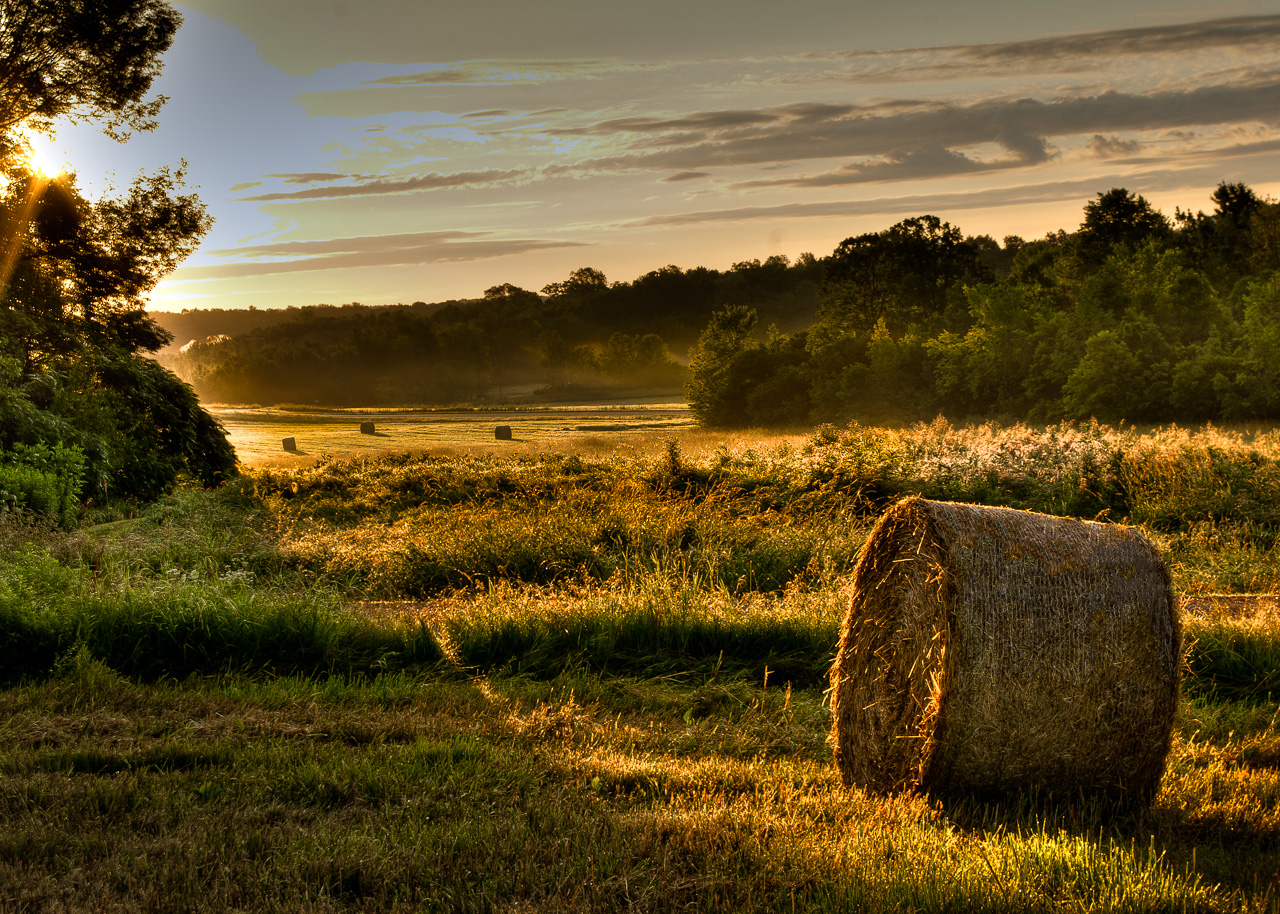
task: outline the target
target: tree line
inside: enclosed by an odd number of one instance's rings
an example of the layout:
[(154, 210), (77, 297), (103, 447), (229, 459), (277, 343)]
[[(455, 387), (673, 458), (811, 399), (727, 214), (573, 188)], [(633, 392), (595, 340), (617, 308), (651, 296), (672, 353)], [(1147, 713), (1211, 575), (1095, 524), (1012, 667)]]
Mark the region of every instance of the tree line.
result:
[(199, 326), (206, 331), (231, 329), (237, 320), (261, 324), (239, 333), (212, 332), (162, 356), (164, 362), (197, 389), (203, 399), (214, 402), (355, 405), (441, 404), (509, 398), (536, 388), (553, 395), (607, 394), (646, 389), (678, 392), (689, 377), (682, 358), (696, 341), (719, 302), (744, 302), (786, 329), (801, 330), (815, 320), (823, 267), (815, 257), (773, 257), (734, 264), (729, 270), (668, 266), (626, 282), (610, 282), (602, 271), (586, 266), (536, 292), (507, 283), (488, 288), (481, 299), (405, 306), (323, 305), (279, 311), (269, 320), (263, 311), (239, 316), (193, 311), (155, 317), (176, 330)]
[(479, 300), (402, 307), (324, 306), (300, 309), (250, 332), (195, 340), (167, 362), (209, 399), (222, 401), (363, 404), (445, 403), (506, 398), (528, 384), (563, 395), (684, 386), (693, 412), (707, 426), (800, 426), (823, 422), (894, 420), (948, 416), (1148, 421), (1274, 418), (1280, 413), (1278, 290), (1280, 207), (1241, 183), (1222, 183), (1211, 193), (1212, 211), (1177, 211), (1172, 220), (1124, 187), (1099, 193), (1085, 205), (1079, 229), (1032, 240), (969, 235), (931, 214), (841, 241), (831, 255), (744, 261), (724, 270), (668, 266), (626, 282), (610, 282), (601, 271), (586, 266), (536, 292), (508, 284), (490, 287)]
[(941, 412), (953, 418), (1001, 417), (1042, 421), (1095, 418), (1107, 421), (1168, 421), (1276, 419), (1280, 410), (1280, 204), (1259, 198), (1248, 185), (1222, 182), (1212, 193), (1213, 211), (1177, 212), (1172, 220), (1123, 187), (1102, 192), (1086, 204), (1078, 231), (1053, 233), (1042, 239), (970, 237), (933, 215), (907, 219), (883, 231), (848, 238), (825, 260), (816, 321), (800, 332), (760, 331), (761, 316), (748, 305), (733, 302), (717, 310), (692, 349), (687, 399), (701, 422), (714, 426), (778, 426), (830, 421), (928, 418)]

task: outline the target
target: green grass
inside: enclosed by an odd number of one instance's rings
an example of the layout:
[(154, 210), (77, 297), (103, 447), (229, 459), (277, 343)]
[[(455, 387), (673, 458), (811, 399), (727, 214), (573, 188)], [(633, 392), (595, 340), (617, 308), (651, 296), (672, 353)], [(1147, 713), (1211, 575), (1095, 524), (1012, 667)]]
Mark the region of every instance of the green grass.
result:
[(148, 681), (230, 671), (321, 674), (373, 674), (406, 667), (424, 668), (443, 659), (435, 639), (425, 627), (391, 629), (306, 595), (264, 593), (239, 583), (174, 581), (117, 589), (103, 587), (85, 570), (65, 567), (48, 554), (28, 549), (11, 554), (0, 565), (0, 652), (8, 659), (0, 673), (0, 684), (48, 676), (70, 654), (80, 651), (126, 675)]
[[(844, 578), (878, 510), (905, 492), (1139, 521), (1166, 553), (1182, 592), (1266, 589), (1276, 583), (1275, 437), (1063, 427), (958, 429), (940, 425), (901, 430), (824, 430), (806, 444), (662, 445), (642, 454), (402, 455), (259, 469), (215, 494), (186, 489), (147, 509), (105, 511), (74, 531), (9, 520), (0, 535), (0, 910), (861, 911), (1280, 911), (1280, 623), (1276, 619), (1190, 618), (1184, 696), (1163, 788), (1148, 811), (1021, 797), (940, 805), (914, 796), (877, 797), (841, 788), (832, 762), (823, 690), (844, 606)], [(380, 617), (351, 608), (368, 597), (420, 602)]]
[(1247, 734), (1188, 719), (1182, 725), (1164, 792), (1144, 815), (1112, 818), (1097, 808), (945, 808), (911, 797), (883, 799), (840, 788), (825, 743), (827, 720), (820, 689), (768, 688), (740, 677), (707, 680), (570, 673), (546, 682), (508, 676), (465, 678), (395, 674), (372, 679), (223, 677), (141, 685), (80, 654), (41, 688), (1, 690), (0, 898), (27, 907), (224, 910), (783, 910), (960, 910), (1239, 911), (1274, 907), (1278, 865), (1274, 757), (1280, 745), (1273, 723), (1258, 717)]

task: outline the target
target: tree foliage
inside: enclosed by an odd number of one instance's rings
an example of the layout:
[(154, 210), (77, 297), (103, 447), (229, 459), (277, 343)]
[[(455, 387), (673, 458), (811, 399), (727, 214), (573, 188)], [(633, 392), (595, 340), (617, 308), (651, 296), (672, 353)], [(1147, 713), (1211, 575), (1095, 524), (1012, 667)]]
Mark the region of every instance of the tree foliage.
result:
[(244, 402), (440, 402), (503, 397), (517, 385), (535, 385), (558, 396), (676, 385), (682, 372), (669, 353), (689, 352), (686, 394), (700, 422), (725, 426), (798, 426), (851, 419), (882, 421), (950, 416), (1148, 421), (1280, 418), (1274, 275), (1280, 267), (1280, 205), (1260, 198), (1245, 185), (1224, 183), (1211, 193), (1213, 210), (1167, 219), (1140, 196), (1118, 187), (1086, 202), (1079, 229), (1037, 239), (969, 237), (936, 216), (924, 215), (842, 242), (828, 258), (741, 260), (726, 270), (666, 266), (620, 283), (587, 266), (537, 293), (508, 284), (490, 287), (481, 300), (433, 306), (376, 309), (326, 306), (298, 310), (292, 319), (235, 336), (192, 342), (173, 363), (207, 395)]
[(807, 254), (793, 263), (781, 256), (737, 263), (727, 270), (667, 266), (625, 282), (611, 281), (596, 268), (577, 268), (563, 282), (548, 284), (541, 294), (507, 283), (489, 287), (480, 300), (406, 306), (321, 305), (275, 312), (276, 319), (258, 319), (265, 314), (198, 312), (158, 316), (178, 333), (183, 350), (163, 352), (160, 358), (210, 400), (222, 402), (384, 405), (508, 399), (517, 389), (542, 391), (553, 397), (679, 390), (688, 377), (682, 360), (716, 309), (731, 301), (753, 309), (769, 323), (797, 332), (814, 320), (824, 264)]
[(731, 334), (713, 318), (700, 344), (688, 396), (702, 422), (721, 425), (799, 425), (821, 421), (930, 418), (942, 410), (953, 416), (999, 416), (1037, 420), (1086, 419), (1144, 421), (1280, 419), (1280, 286), (1280, 204), (1261, 199), (1246, 185), (1222, 183), (1212, 194), (1213, 213), (1178, 214), (1176, 224), (1124, 187), (1106, 191), (1085, 205), (1081, 227), (1029, 242), (1010, 235), (998, 251), (990, 238), (970, 239), (934, 216), (924, 216), (842, 242), (827, 261), (818, 322), (803, 332), (764, 341), (740, 330)]
[[(236, 472), (235, 455), (219, 425), (201, 408), (192, 389), (148, 357), (171, 339), (145, 312), (148, 294), (197, 244), (211, 223), (199, 199), (183, 192), (181, 167), (138, 177), (122, 194), (92, 201), (80, 194), (72, 175), (48, 180), (24, 163), (16, 133), (47, 130), (56, 118), (97, 118), (107, 130), (149, 129), (160, 101), (145, 98), (180, 20), (170, 7), (151, 0), (70, 0), (62, 2), (0, 0), (0, 97), (5, 105), (0, 163), (0, 455), (11, 489), (25, 479), (22, 503), (46, 511), (50, 488), (33, 485), (33, 472), (72, 482), (77, 496), (99, 500), (111, 496), (154, 498), (185, 473), (210, 486)], [(66, 520), (64, 502), (54, 512)]]
[(828, 263), (822, 298), (822, 320), (836, 329), (851, 331), (868, 331), (882, 321), (897, 331), (911, 323), (933, 320), (945, 314), (960, 286), (993, 277), (980, 258), (978, 244), (965, 239), (958, 229), (930, 214), (902, 221), (884, 231), (846, 239), (836, 249)]
[(182, 18), (163, 0), (0, 0), (0, 134), (21, 126), (26, 131), (49, 131), (57, 120), (96, 119), (117, 138), (132, 130), (151, 130), (164, 98), (146, 99), (151, 86), (161, 69), (161, 56), (169, 48)]

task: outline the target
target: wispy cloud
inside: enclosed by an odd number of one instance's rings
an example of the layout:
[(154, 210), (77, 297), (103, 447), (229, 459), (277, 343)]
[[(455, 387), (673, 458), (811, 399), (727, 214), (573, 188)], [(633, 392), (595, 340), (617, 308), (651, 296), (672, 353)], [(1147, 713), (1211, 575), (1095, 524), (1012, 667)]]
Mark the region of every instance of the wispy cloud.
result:
[(1145, 190), (1182, 184), (1181, 179), (1155, 172), (1138, 174), (1095, 176), (1079, 180), (1048, 182), (1012, 187), (989, 188), (966, 192), (891, 196), (869, 199), (813, 202), (798, 202), (765, 206), (733, 207), (656, 216), (624, 223), (625, 227), (672, 227), (759, 221), (777, 222), (791, 219), (852, 217), (907, 213), (944, 212), (960, 210), (1018, 206), (1077, 198), (1083, 203), (1101, 188), (1122, 185), (1141, 187)]
[(328, 183), (351, 178), (350, 175), (331, 172), (307, 172), (305, 173), (277, 173), (266, 175), (266, 177), (278, 178), (290, 185), (322, 183)]
[(1140, 28), (1089, 32), (1007, 42), (879, 51), (854, 50), (808, 54), (803, 57), (816, 63), (842, 64), (828, 75), (854, 82), (876, 83), (999, 76), (1012, 73), (1047, 72), (1090, 72), (1102, 61), (1112, 67), (1122, 58), (1153, 57), (1230, 50), (1257, 52), (1280, 46), (1280, 16), (1269, 15), (1218, 19)]
[(813, 175), (752, 180), (733, 185), (736, 190), (769, 187), (821, 187), (929, 178), (1015, 167), (1026, 164), (1022, 157), (986, 162), (980, 161), (936, 144), (932, 144), (910, 152), (896, 152), (879, 159), (844, 165), (834, 171)]
[(1139, 142), (1131, 140), (1124, 140), (1114, 136), (1104, 136), (1100, 134), (1094, 134), (1088, 145), (1088, 151), (1094, 158), (1103, 159), (1114, 158), (1122, 156), (1131, 156), (1137, 154), (1142, 148)]
[(204, 267), (184, 267), (175, 273), (175, 281), (236, 278), (310, 271), (443, 263), (487, 259), (542, 250), (585, 246), (578, 242), (523, 238), (499, 238), (484, 232), (427, 232), (259, 244), (207, 252), (215, 256), (237, 258), (240, 262)]
[[(765, 165), (816, 159), (885, 156), (888, 163), (900, 166), (945, 161), (967, 170), (971, 167), (954, 156), (942, 159), (938, 153), (992, 142), (1007, 149), (1019, 164), (1036, 164), (1048, 158), (1047, 138), (1112, 132), (1195, 127), (1252, 121), (1273, 122), (1280, 107), (1280, 73), (1252, 84), (1208, 86), (1143, 94), (1108, 92), (1095, 96), (1061, 97), (1047, 101), (1031, 98), (994, 98), (967, 105), (940, 103), (910, 106), (865, 108), (830, 106), (831, 115), (797, 115), (794, 108), (782, 107), (751, 113), (736, 110), (726, 119), (749, 127), (693, 126), (722, 123), (710, 112), (670, 121), (681, 133), (655, 137), (647, 130), (626, 154), (582, 162), (580, 167), (604, 170), (702, 170), (715, 166)], [(619, 129), (617, 120), (598, 124), (599, 131), (611, 133)]]
[(468, 72), (460, 67), (419, 73), (390, 76), (365, 82), (365, 85), (383, 85), (398, 86), (450, 84), (489, 81), (480, 77), (478, 71)]
[(973, 59), (1008, 61), (1023, 65), (1058, 59), (1076, 60), (1086, 57), (1144, 54), (1175, 54), (1219, 48), (1267, 47), (1280, 44), (1280, 15), (1228, 18), (1160, 26), (1078, 34), (974, 46), (965, 49), (966, 55)]
[[(357, 183), (323, 187), (310, 187), (304, 190), (272, 192), (240, 198), (250, 202), (272, 202), (313, 200), (396, 194), (450, 188), (482, 186), (510, 182), (530, 177), (527, 171), (519, 170), (493, 171), (488, 170), (443, 174), (434, 172), (406, 178), (382, 178), (370, 176), (357, 176), (339, 175), (334, 177), (358, 181)], [(302, 183), (297, 180), (286, 183)]]
[(362, 85), (373, 88), (462, 84), (483, 85), (540, 82), (554, 80), (588, 78), (595, 79), (640, 71), (660, 69), (664, 64), (631, 61), (575, 59), (543, 60), (468, 61), (444, 68), (421, 72), (395, 74), (364, 81)]
[[(1280, 70), (1253, 73), (1235, 82), (1135, 93), (1110, 91), (1091, 95), (1065, 92), (1045, 98), (998, 95), (963, 104), (943, 100), (893, 99), (873, 103), (795, 102), (767, 107), (696, 111), (674, 116), (611, 117), (571, 126), (516, 125), (504, 134), (509, 156), (530, 163), (505, 169), (464, 170), (392, 177), (321, 172), (275, 175), (287, 184), (308, 186), (241, 197), (250, 202), (281, 202), (379, 196), (462, 188), (518, 185), (555, 178), (581, 178), (604, 174), (653, 173), (669, 184), (721, 175), (734, 179), (733, 189), (814, 188), (954, 176), (1043, 165), (1055, 158), (1054, 142), (1067, 137), (1087, 138), (1092, 155), (1101, 159), (1139, 154), (1142, 132), (1180, 130), (1241, 123), (1273, 123), (1280, 108)], [(813, 174), (776, 176), (759, 172), (819, 160), (843, 161), (841, 165)], [(436, 140), (430, 137), (402, 144), (397, 155), (406, 160), (429, 154)], [(549, 136), (568, 143), (552, 161), (538, 139)]]

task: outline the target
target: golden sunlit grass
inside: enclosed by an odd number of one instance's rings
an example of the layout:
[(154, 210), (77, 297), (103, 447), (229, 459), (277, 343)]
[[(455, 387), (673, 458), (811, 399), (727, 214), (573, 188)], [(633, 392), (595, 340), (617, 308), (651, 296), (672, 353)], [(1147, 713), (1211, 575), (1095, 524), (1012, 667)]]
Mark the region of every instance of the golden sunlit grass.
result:
[(736, 678), (712, 682), (569, 675), (544, 683), (498, 677), (461, 680), (388, 677), (370, 682), (229, 679), (142, 687), (93, 662), (81, 660), (41, 689), (0, 691), (6, 741), (0, 766), (9, 787), (0, 803), (0, 896), (38, 909), (55, 897), (67, 907), (177, 905), (203, 909), (641, 910), (832, 910), (1267, 911), (1277, 888), (1275, 757), (1280, 745), (1273, 722), (1225, 706), (1231, 722), (1187, 720), (1178, 737), (1165, 787), (1145, 816), (1111, 821), (1100, 809), (945, 808), (911, 796), (876, 798), (840, 787), (824, 741), (828, 724), (819, 691), (773, 688)]
[[(649, 452), (669, 435), (696, 441), (709, 435), (693, 427), (693, 420), (683, 404), (632, 407), (608, 405), (570, 408), (524, 408), (517, 410), (344, 410), (268, 408), (211, 408), (212, 414), (225, 426), (241, 460), (251, 465), (305, 466), (322, 456), (366, 457), (384, 450), (416, 450), (444, 455), (481, 455), (522, 456), (556, 450), (586, 455)], [(494, 431), (498, 425), (512, 426), (513, 440), (497, 442)], [(376, 435), (362, 435), (358, 429), (362, 420), (375, 422)], [(283, 451), (283, 438), (296, 438), (297, 453)]]
[(0, 638), (31, 678), (0, 691), (0, 899), (15, 909), (577, 911), (1264, 911), (1280, 909), (1279, 629), (1273, 613), (1244, 614), (1222, 597), (1187, 618), (1187, 672), (1167, 776), (1150, 809), (1138, 814), (1091, 802), (931, 803), (914, 795), (879, 798), (840, 787), (829, 749), (825, 682), (845, 605), (845, 574), (872, 519), (902, 493), (1140, 518), (1171, 559), (1180, 592), (1228, 593), (1277, 576), (1275, 435), (1219, 430), (1154, 432), (1086, 426), (957, 428), (940, 424), (899, 429), (826, 429), (806, 438), (734, 438), (692, 431), (582, 447), (543, 445), (515, 454), (459, 447), (264, 466), (215, 494), (186, 489), (137, 515), (70, 532), (0, 524)]

